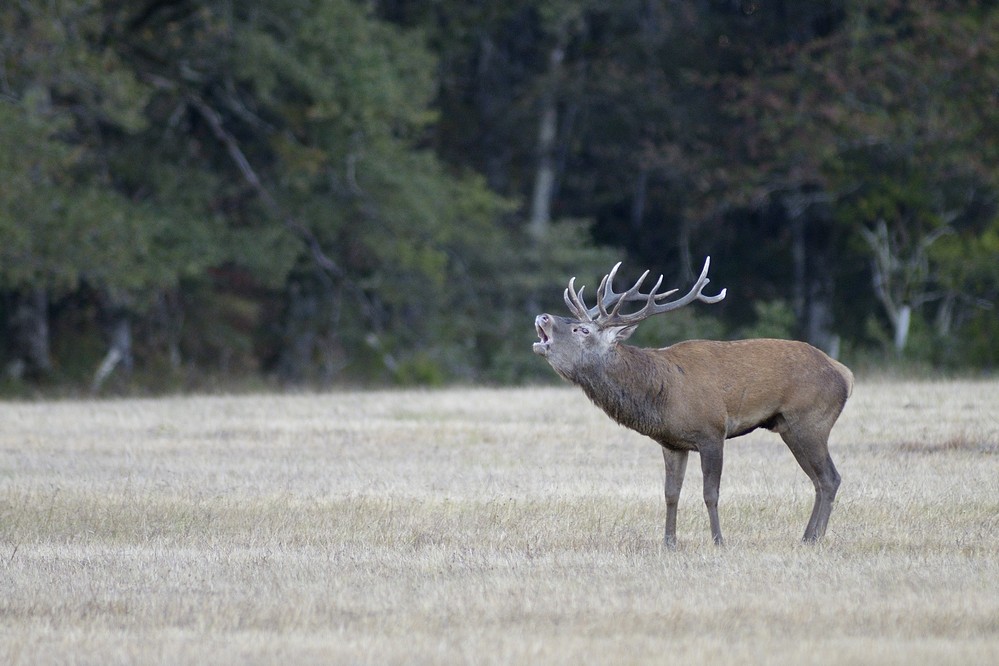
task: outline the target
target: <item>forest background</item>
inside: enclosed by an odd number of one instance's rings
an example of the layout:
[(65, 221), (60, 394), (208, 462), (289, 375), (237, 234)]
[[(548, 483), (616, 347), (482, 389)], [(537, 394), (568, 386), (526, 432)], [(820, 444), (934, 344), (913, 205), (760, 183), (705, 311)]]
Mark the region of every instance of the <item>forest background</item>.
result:
[(7, 395), (56, 390), (151, 391), (244, 386), (527, 381), (555, 376), (530, 351), (535, 313), (564, 310), (560, 296), (570, 275), (592, 290), (616, 260), (624, 260), (622, 282), (648, 268), (683, 289), (711, 254), (713, 283), (730, 291), (719, 305), (694, 307), (646, 323), (635, 337), (657, 347), (687, 337), (779, 336), (803, 338), (859, 367), (889, 365), (979, 373), (996, 369), (999, 351), (999, 8), (995, 2), (860, 0), (801, 2), (769, 0), (625, 1), (513, 0), (508, 2), (311, 0), (227, 1), (195, 0), (11, 0), (0, 11), (0, 387)]

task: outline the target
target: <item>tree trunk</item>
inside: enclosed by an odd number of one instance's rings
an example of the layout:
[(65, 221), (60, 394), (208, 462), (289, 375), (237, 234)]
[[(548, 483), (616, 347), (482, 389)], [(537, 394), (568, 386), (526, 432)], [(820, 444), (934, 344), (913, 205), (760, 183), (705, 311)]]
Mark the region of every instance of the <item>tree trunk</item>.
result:
[(941, 338), (945, 338), (949, 336), (951, 332), (954, 319), (954, 308), (957, 298), (956, 292), (952, 290), (948, 290), (945, 294), (937, 312), (936, 321), (936, 329), (937, 335)]
[(636, 179), (633, 193), (631, 211), (631, 227), (634, 232), (638, 232), (642, 226), (644, 217), (647, 197), (649, 174), (649, 170), (643, 167), (640, 170)]
[(13, 343), (13, 355), (14, 359), (8, 367), (8, 373), (15, 377), (44, 377), (52, 372), (50, 332), (48, 318), (48, 300), (46, 288), (39, 286), (34, 286), (25, 293), (15, 295), (11, 324)]
[(811, 208), (816, 204), (829, 201), (829, 193), (796, 191), (784, 195), (782, 199), (789, 225), (791, 238), (792, 270), (791, 302), (799, 333), (807, 342), (828, 352), (835, 350), (837, 337), (832, 333), (833, 317), (833, 296), (834, 284), (828, 250), (825, 242), (819, 239), (823, 226), (822, 218), (817, 216)]
[(99, 391), (105, 382), (118, 367), (122, 367), (127, 374), (131, 372), (133, 366), (131, 322), (127, 311), (123, 308), (113, 307), (111, 313), (109, 350), (95, 372), (91, 385), (91, 391), (95, 393)]
[(807, 289), (807, 302), (804, 332), (806, 341), (835, 357), (837, 352), (838, 342), (833, 332), (834, 316), (833, 306), (835, 281), (833, 275), (828, 250), (818, 249), (810, 253), (811, 260), (806, 271)]
[(529, 223), (530, 232), (535, 239), (543, 239), (547, 235), (551, 220), (551, 206), (554, 195), (556, 180), (556, 169), (555, 152), (558, 127), (558, 114), (557, 101), (558, 83), (561, 76), (561, 66), (564, 54), (563, 37), (560, 36), (558, 42), (549, 55), (549, 70), (547, 87), (541, 98), (540, 118), (538, 128), (538, 161), (533, 192)]
[(800, 331), (807, 331), (808, 326), (806, 270), (807, 264), (807, 252), (804, 217), (801, 210), (790, 210), (791, 217), (790, 221), (792, 248), (792, 308)]
[[(565, 31), (559, 33), (556, 42), (549, 55), (549, 70), (545, 83), (546, 87), (540, 99), (540, 112), (537, 143), (537, 162), (528, 223), (528, 230), (533, 242), (538, 262), (544, 262), (543, 251), (550, 232), (551, 220), (551, 209), (556, 187), (556, 141), (558, 134), (558, 89), (564, 52)], [(538, 294), (532, 292), (528, 296), (525, 307), (527, 313), (535, 313), (540, 310), (540, 299)]]
[(906, 347), (909, 334), (911, 320), (912, 308), (909, 304), (903, 303), (898, 308), (896, 316), (893, 319), (895, 329), (894, 340), (894, 347), (896, 352), (901, 354)]
[[(945, 225), (927, 233), (908, 248), (899, 247), (900, 243), (893, 240), (886, 221), (880, 218), (871, 230), (861, 226), (860, 231), (872, 250), (871, 266), (875, 292), (884, 307), (894, 329), (893, 344), (895, 351), (900, 354), (905, 350), (909, 334), (912, 311), (938, 296), (928, 291), (931, 272), (928, 250), (941, 236), (952, 233), (951, 227)], [(951, 304), (945, 302), (938, 323), (938, 331), (947, 330)]]
[(278, 373), (282, 381), (292, 384), (303, 384), (307, 379), (313, 366), (319, 320), (319, 298), (309, 281), (295, 281), (290, 284), (287, 294), (283, 341), (278, 364)]
[(183, 319), (184, 313), (176, 290), (160, 291), (157, 298), (157, 311), (162, 329), (163, 341), (167, 351), (170, 364), (172, 369), (177, 370), (181, 368), (183, 361), (181, 350), (181, 342), (183, 330)]

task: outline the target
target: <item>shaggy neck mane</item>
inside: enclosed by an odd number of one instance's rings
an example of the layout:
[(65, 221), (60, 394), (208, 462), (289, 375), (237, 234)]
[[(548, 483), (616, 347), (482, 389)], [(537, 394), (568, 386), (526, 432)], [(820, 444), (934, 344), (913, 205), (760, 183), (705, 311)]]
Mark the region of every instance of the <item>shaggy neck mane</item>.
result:
[(609, 416), (620, 424), (647, 434), (652, 424), (649, 420), (650, 414), (656, 414), (658, 410), (650, 409), (650, 404), (663, 404), (668, 390), (665, 383), (652, 385), (652, 362), (649, 351), (627, 345), (616, 345), (602, 361), (591, 366), (579, 368), (566, 378), (580, 387), (593, 403), (605, 411)]

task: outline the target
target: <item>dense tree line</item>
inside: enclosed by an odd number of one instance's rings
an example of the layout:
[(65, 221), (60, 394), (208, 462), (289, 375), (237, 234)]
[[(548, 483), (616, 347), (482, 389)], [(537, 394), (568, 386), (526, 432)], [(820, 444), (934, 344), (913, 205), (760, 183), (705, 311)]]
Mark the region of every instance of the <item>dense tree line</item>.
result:
[(159, 388), (258, 378), (295, 384), (346, 381), (514, 381), (544, 370), (530, 354), (531, 316), (540, 308), (557, 308), (568, 275), (593, 283), (619, 257), (632, 275), (648, 267), (681, 286), (711, 253), (714, 281), (731, 289), (724, 305), (679, 312), (639, 332), (660, 345), (682, 336), (793, 335), (849, 357), (907, 358), (947, 367), (992, 368), (999, 359), (999, 172), (999, 9), (991, 2), (842, 0), (811, 3), (769, 0), (658, 1), (516, 0), (506, 3), (322, 0), (235, 2), (216, 0), (16, 0), (0, 9), (0, 352), (6, 386), (139, 384)]

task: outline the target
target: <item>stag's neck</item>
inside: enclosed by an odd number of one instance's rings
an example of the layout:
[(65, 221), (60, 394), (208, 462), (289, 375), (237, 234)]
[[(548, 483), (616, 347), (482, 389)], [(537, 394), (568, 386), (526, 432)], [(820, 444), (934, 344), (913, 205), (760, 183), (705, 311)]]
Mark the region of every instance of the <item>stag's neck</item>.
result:
[(669, 386), (661, 373), (656, 373), (653, 367), (661, 362), (655, 355), (655, 351), (620, 344), (599, 363), (581, 369), (568, 378), (580, 387), (589, 398), (619, 424), (651, 436), (655, 435), (661, 427), (661, 419), (669, 392)]

